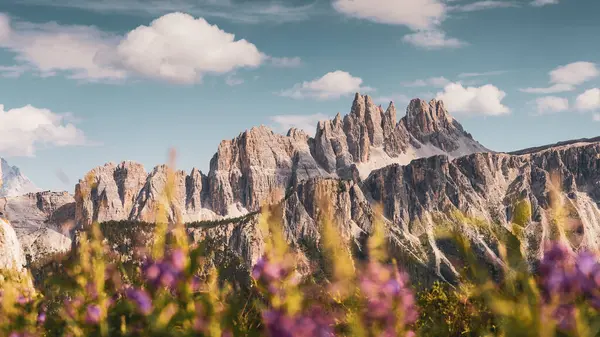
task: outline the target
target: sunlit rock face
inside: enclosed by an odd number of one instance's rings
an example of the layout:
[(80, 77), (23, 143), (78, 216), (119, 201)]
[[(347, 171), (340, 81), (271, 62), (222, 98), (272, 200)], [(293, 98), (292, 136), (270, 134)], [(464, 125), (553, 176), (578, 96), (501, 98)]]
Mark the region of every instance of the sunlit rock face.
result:
[[(470, 240), (477, 255), (492, 266), (499, 266), (498, 242), (503, 234), (519, 235), (528, 261), (533, 263), (541, 254), (545, 241), (564, 240), (574, 249), (587, 248), (600, 249), (600, 139), (575, 141), (510, 153), (493, 153), (474, 140), (448, 112), (441, 101), (411, 100), (404, 117), (398, 120), (395, 104), (390, 104), (387, 109), (374, 105), (370, 97), (357, 94), (348, 115), (317, 123), (314, 139), (302, 130), (292, 129), (285, 135), (275, 133), (263, 126), (249, 129), (233, 139), (221, 142), (206, 175), (197, 169), (171, 172), (166, 165), (157, 166), (148, 173), (142, 165), (132, 162), (105, 165), (94, 169), (75, 187), (75, 196), (38, 193), (11, 199), (0, 199), (0, 207), (12, 223), (26, 255), (41, 256), (40, 251), (60, 251), (72, 237), (72, 228), (86, 228), (94, 222), (126, 220), (154, 222), (160, 204), (170, 223), (237, 218), (259, 210), (262, 204), (280, 204), (279, 217), (288, 240), (296, 248), (308, 239), (318, 243), (320, 214), (327, 203), (343, 237), (350, 243), (360, 248), (376, 221), (384, 222), (393, 254), (412, 275), (426, 283), (435, 279), (454, 280), (461, 266), (451, 245), (436, 236), (438, 228), (451, 224)], [(264, 249), (256, 215), (250, 215), (245, 218), (224, 222), (209, 228), (191, 227), (187, 230), (195, 243), (209, 237), (216, 240), (220, 248), (235, 252), (249, 267), (260, 255)], [(513, 220), (519, 203), (530, 205), (530, 212), (524, 222), (515, 227)], [(165, 189), (170, 182), (171, 188), (167, 203)], [(46, 232), (27, 232), (26, 228), (42, 229)], [(559, 229), (555, 224), (557, 213), (561, 216)]]
[[(182, 171), (175, 172), (175, 194), (169, 209), (168, 219), (173, 222), (178, 215), (185, 221), (207, 220), (225, 217), (234, 217), (258, 210), (262, 203), (277, 201), (275, 196), (306, 180), (317, 178), (365, 179), (371, 171), (394, 163), (405, 164), (416, 158), (445, 153), (452, 158), (466, 154), (489, 151), (474, 140), (449, 114), (440, 101), (427, 102), (417, 99), (410, 102), (406, 115), (398, 122), (396, 108), (392, 102), (384, 112), (381, 106), (376, 106), (369, 96), (356, 94), (349, 113), (343, 117), (339, 114), (332, 120), (321, 121), (316, 126), (315, 138), (309, 137), (306, 132), (293, 128), (284, 135), (275, 133), (266, 126), (253, 127), (233, 139), (222, 141), (210, 163), (210, 169), (207, 175), (194, 168), (189, 175)], [(77, 184), (75, 197), (77, 201), (76, 221), (79, 226), (89, 226), (93, 221), (128, 220), (155, 221), (152, 217), (167, 179), (167, 166), (158, 166), (149, 173), (138, 163), (124, 162), (118, 165), (110, 163), (94, 169)]]
[(11, 225), (7, 223), (4, 219), (0, 219), (0, 270), (6, 269), (13, 270), (22, 270), (26, 263), (24, 254), (15, 232)]

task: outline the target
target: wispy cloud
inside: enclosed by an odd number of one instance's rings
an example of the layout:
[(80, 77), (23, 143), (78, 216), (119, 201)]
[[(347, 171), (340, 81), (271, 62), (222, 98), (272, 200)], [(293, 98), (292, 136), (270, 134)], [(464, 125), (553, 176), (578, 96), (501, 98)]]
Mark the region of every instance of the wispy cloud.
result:
[(519, 91), (526, 93), (543, 94), (548, 94), (566, 92), (575, 90), (574, 86), (570, 84), (554, 84), (554, 85), (547, 87), (537, 88), (531, 87), (519, 89)]
[(409, 103), (411, 98), (408, 96), (404, 94), (396, 93), (398, 94), (394, 94), (385, 96), (379, 96), (374, 98), (373, 101), (378, 104), (385, 105), (390, 104), (388, 103), (393, 102), (397, 105), (401, 105)]
[(244, 79), (243, 79), (236, 77), (235, 78), (235, 74), (229, 74), (225, 79), (225, 83), (230, 86), (235, 86), (240, 85), (244, 83)]
[(441, 0), (334, 0), (333, 5), (334, 9), (343, 14), (350, 17), (367, 20), (383, 24), (405, 26), (409, 28), (413, 33), (405, 35), (402, 41), (424, 49), (458, 48), (467, 44), (456, 38), (448, 37), (445, 32), (441, 29), (441, 23), (447, 18), (448, 6)]
[(600, 76), (600, 71), (595, 63), (582, 61), (580, 61), (557, 67), (548, 73), (551, 85), (548, 87), (533, 88), (533, 87), (518, 89), (522, 92), (540, 94), (547, 94), (571, 91), (575, 90), (576, 86), (582, 84)]
[(471, 12), (485, 10), (501, 8), (518, 7), (518, 4), (512, 1), (505, 1), (488, 0), (480, 1), (465, 4), (457, 5), (448, 7), (452, 11), (465, 12)]
[(302, 61), (300, 57), (269, 57), (269, 60), (272, 65), (276, 67), (285, 68), (291, 68), (298, 67), (302, 65)]
[(492, 76), (501, 75), (506, 73), (509, 71), (500, 70), (498, 71), (478, 72), (461, 73), (457, 76), (460, 78), (466, 78), (479, 77)]
[(530, 2), (530, 5), (536, 7), (542, 7), (542, 6), (558, 4), (559, 2), (559, 0), (535, 0)]
[(443, 87), (451, 82), (450, 81), (450, 80), (442, 76), (443, 77), (434, 77), (423, 79), (418, 79), (414, 81), (410, 82), (405, 82), (404, 81), (403, 86), (408, 87), (424, 87), (428, 86), (435, 87)]
[(420, 31), (410, 34), (404, 36), (403, 41), (418, 47), (431, 50), (446, 48), (457, 48), (462, 47), (467, 45), (467, 43), (455, 38), (447, 37), (445, 32), (438, 30), (429, 30), (425, 31)]
[(530, 103), (535, 105), (537, 111), (536, 115), (543, 115), (566, 111), (569, 109), (569, 103), (567, 98), (558, 97), (554, 96), (544, 96), (546, 97), (541, 97)]
[(251, 1), (241, 2), (230, 0), (174, 0), (170, 1), (158, 0), (7, 0), (22, 5), (38, 5), (73, 8), (91, 11), (111, 13), (123, 13), (155, 17), (173, 12), (184, 12), (196, 16), (200, 16), (208, 18), (220, 18), (235, 22), (252, 24), (268, 22), (277, 23), (306, 20), (313, 14), (317, 13), (317, 0), (297, 6), (288, 5), (283, 2), (274, 0), (268, 1)]
[(287, 132), (290, 128), (295, 128), (303, 130), (309, 135), (314, 136), (315, 131), (317, 123), (320, 121), (329, 119), (330, 117), (326, 115), (321, 113), (306, 115), (278, 115), (270, 117), (271, 122), (274, 123), (273, 128), (275, 130), (282, 133)]

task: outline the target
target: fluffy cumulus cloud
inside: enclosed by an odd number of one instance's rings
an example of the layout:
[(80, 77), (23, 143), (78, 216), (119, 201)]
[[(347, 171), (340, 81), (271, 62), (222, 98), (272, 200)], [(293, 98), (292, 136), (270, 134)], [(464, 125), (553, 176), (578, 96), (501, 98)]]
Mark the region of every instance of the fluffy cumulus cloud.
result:
[(548, 5), (558, 4), (559, 2), (559, 0), (534, 0), (530, 2), (531, 5), (535, 7), (540, 7)]
[(216, 25), (212, 25), (202, 18), (197, 19), (187, 14), (179, 13), (170, 13), (155, 20), (148, 26), (140, 26), (127, 34), (119, 43), (115, 52), (117, 58), (113, 61), (120, 63), (125, 68), (147, 77), (163, 79), (175, 82), (192, 83), (199, 81), (204, 74), (210, 73), (223, 74), (242, 67), (256, 67), (260, 65), (264, 57), (255, 45), (245, 40), (236, 40), (234, 35), (219, 29)]
[(551, 83), (563, 84), (578, 85), (588, 81), (599, 76), (600, 72), (595, 64), (590, 62), (575, 62), (556, 68), (550, 72)]
[(545, 94), (557, 93), (571, 91), (575, 90), (576, 86), (584, 83), (599, 76), (600, 76), (600, 72), (595, 63), (580, 61), (557, 67), (549, 72), (550, 82), (550, 86), (547, 87), (533, 88), (532, 87), (520, 89), (520, 91), (528, 93)]
[[(94, 27), (84, 26), (64, 26), (56, 23), (38, 24), (23, 22), (12, 23), (8, 16), (0, 14), (0, 47), (10, 50), (16, 54), (17, 67), (29, 67), (42, 76), (52, 76), (58, 73), (64, 73), (71, 78), (88, 81), (121, 81), (132, 76), (144, 77), (186, 84), (200, 82), (205, 74), (225, 74), (240, 68), (254, 68), (269, 60), (273, 65), (284, 67), (297, 66), (301, 60), (297, 58), (278, 58), (265, 55), (253, 44), (243, 39), (236, 39), (235, 35), (227, 32), (201, 18), (182, 13), (171, 13), (160, 17), (147, 25), (139, 26), (123, 36), (119, 36), (103, 32)], [(13, 77), (18, 74), (12, 71)]]
[(321, 100), (334, 99), (349, 95), (358, 92), (367, 92), (375, 90), (366, 86), (362, 86), (363, 81), (361, 78), (352, 76), (350, 73), (339, 70), (328, 73), (321, 77), (312, 81), (306, 81), (295, 85), (291, 88), (280, 92), (281, 96), (289, 97), (297, 99), (308, 98), (313, 98)]
[(565, 111), (569, 109), (569, 104), (568, 99), (554, 96), (546, 96), (538, 98), (534, 101), (535, 107), (536, 105), (537, 114), (541, 115), (551, 113), (555, 113)]
[(405, 42), (424, 49), (428, 49), (433, 50), (433, 49), (450, 48), (458, 48), (467, 44), (460, 40), (455, 38), (447, 37), (445, 32), (438, 30), (424, 30), (409, 34), (408, 34), (403, 37), (403, 41)]
[(315, 131), (317, 123), (320, 121), (329, 119), (329, 116), (324, 114), (318, 113), (317, 114), (305, 115), (281, 115), (271, 116), (270, 119), (273, 124), (273, 129), (279, 132), (287, 132), (290, 128), (295, 128), (304, 130), (308, 135), (314, 136)]
[(478, 87), (465, 87), (459, 83), (450, 83), (443, 90), (436, 95), (436, 99), (443, 100), (450, 112), (467, 114), (496, 116), (510, 113), (510, 109), (501, 103), (506, 96), (505, 92), (490, 84)]
[(443, 87), (451, 82), (447, 78), (443, 77), (430, 77), (432, 78), (422, 79), (418, 79), (414, 81), (410, 82), (407, 82), (403, 83), (404, 86), (409, 87), (425, 87), (429, 86), (436, 87)]
[(583, 111), (587, 111), (600, 110), (600, 88), (595, 88), (586, 91), (578, 96), (576, 99), (575, 106), (578, 110)]
[(55, 146), (84, 145), (86, 141), (84, 133), (69, 122), (69, 115), (63, 115), (54, 113), (47, 109), (40, 109), (29, 105), (19, 108), (5, 110), (4, 106), (0, 105), (0, 143), (0, 152), (8, 156), (33, 156), (37, 146)]

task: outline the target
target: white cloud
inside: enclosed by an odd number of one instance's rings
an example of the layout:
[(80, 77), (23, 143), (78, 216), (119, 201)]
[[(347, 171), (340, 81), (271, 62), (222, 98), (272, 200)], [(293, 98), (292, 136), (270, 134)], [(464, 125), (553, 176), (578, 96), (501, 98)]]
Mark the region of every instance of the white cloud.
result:
[(72, 123), (69, 123), (70, 119), (68, 114), (57, 114), (47, 109), (41, 109), (28, 105), (20, 108), (10, 109), (5, 111), (4, 106), (0, 105), (0, 143), (0, 152), (8, 156), (35, 156), (36, 146), (55, 146), (60, 147), (74, 145), (83, 145), (87, 143), (83, 132), (75, 127)]
[(408, 34), (403, 37), (403, 41), (405, 42), (421, 48), (433, 50), (433, 49), (450, 48), (458, 48), (466, 45), (466, 43), (455, 38), (450, 38), (446, 37), (446, 33), (442, 31), (438, 30), (424, 30), (409, 34)]
[(300, 57), (280, 57), (282, 58), (274, 57), (270, 57), (269, 59), (272, 65), (276, 67), (285, 68), (289, 68), (298, 67), (302, 65), (302, 61)]
[(117, 62), (125, 67), (143, 76), (181, 83), (194, 83), (200, 81), (206, 73), (222, 74), (243, 67), (258, 67), (264, 59), (264, 55), (251, 43), (245, 40), (235, 40), (235, 36), (220, 29), (216, 25), (212, 25), (202, 18), (196, 19), (190, 15), (182, 13), (170, 13), (155, 20), (148, 26), (140, 26), (127, 34), (119, 44), (116, 49)]
[(17, 54), (16, 59), (18, 63), (15, 67), (30, 67), (37, 71), (40, 75), (49, 76), (61, 71), (68, 71), (70, 78), (95, 80), (106, 79), (123, 79), (126, 75), (125, 71), (103, 64), (96, 59), (96, 55), (111, 48), (116, 41), (114, 37), (100, 31), (93, 27), (79, 26), (61, 26), (55, 23), (39, 24), (34, 24), (23, 22), (18, 22), (12, 25), (9, 17), (3, 14), (0, 17), (0, 28), (3, 37), (0, 41), (0, 47), (6, 48)]
[(586, 91), (580, 95), (576, 99), (575, 106), (578, 110), (585, 111), (595, 110), (600, 109), (600, 88), (595, 88)]
[(430, 29), (435, 27), (443, 21), (446, 13), (446, 7), (442, 1), (438, 0), (334, 0), (333, 7), (339, 12), (349, 16), (368, 20), (380, 23), (396, 25), (404, 25), (414, 30)]
[(547, 94), (571, 91), (575, 90), (576, 86), (584, 83), (596, 77), (600, 76), (600, 72), (595, 63), (579, 61), (558, 67), (549, 72), (550, 82), (550, 87), (534, 88), (530, 87), (528, 88), (518, 89), (522, 92), (541, 94)]
[(594, 114), (592, 118), (593, 118), (593, 121), (598, 122), (600, 122), (600, 114)]
[(234, 74), (231, 74), (227, 76), (225, 80), (225, 83), (230, 86), (235, 86), (240, 85), (244, 83), (244, 80), (240, 78), (235, 77)]
[(490, 84), (479, 87), (464, 87), (458, 83), (450, 83), (445, 87), (443, 92), (439, 92), (435, 98), (443, 101), (450, 112), (454, 113), (477, 114), (494, 116), (507, 114), (510, 113), (510, 109), (501, 103), (506, 95), (505, 92)]
[(541, 97), (535, 100), (534, 103), (536, 107), (537, 113), (540, 115), (550, 113), (555, 113), (565, 111), (569, 109), (569, 104), (568, 99), (554, 96), (544, 96), (546, 97)]
[(485, 1), (479, 1), (467, 4), (460, 5), (451, 7), (450, 10), (462, 12), (468, 12), (479, 11), (483, 10), (500, 8), (517, 7), (517, 4), (511, 1), (484, 0)]
[(519, 91), (527, 93), (544, 94), (548, 94), (566, 92), (575, 90), (574, 86), (570, 84), (555, 84), (551, 86), (543, 88), (535, 88), (531, 87), (519, 89)]
[(460, 78), (469, 78), (476, 77), (493, 76), (500, 75), (505, 73), (508, 71), (490, 71), (486, 72), (475, 72), (465, 73), (461, 73), (457, 76)]
[(547, 5), (558, 4), (559, 2), (559, 0), (533, 0), (530, 4), (535, 7), (541, 7)]
[(329, 116), (324, 114), (318, 113), (317, 114), (307, 115), (278, 115), (269, 117), (274, 124), (273, 129), (282, 133), (286, 132), (291, 128), (296, 128), (304, 130), (308, 135), (314, 136), (317, 124), (320, 121), (329, 119)]
[(404, 25), (414, 32), (404, 36), (403, 41), (418, 47), (426, 49), (456, 48), (466, 45), (466, 43), (455, 38), (447, 37), (445, 32), (440, 29), (440, 24), (446, 19), (448, 8), (443, 0), (333, 0), (333, 7), (339, 12), (348, 16), (368, 20), (379, 23), (393, 25)]
[(390, 103), (390, 102), (394, 102), (396, 105), (407, 104), (409, 103), (411, 98), (409, 96), (402, 94), (391, 94), (393, 95), (385, 96), (380, 96), (373, 98), (373, 101), (377, 104), (386, 105)]
[(1, 77), (10, 78), (17, 78), (29, 70), (30, 70), (29, 67), (22, 65), (15, 65), (11, 66), (0, 66), (0, 75)]
[(555, 69), (550, 72), (551, 82), (555, 83), (577, 85), (581, 84), (594, 78), (599, 76), (600, 72), (594, 63), (588, 62), (584, 62), (580, 61), (561, 66)]
[(109, 34), (89, 26), (63, 26), (56, 23), (36, 24), (24, 22), (17, 22), (11, 25), (9, 16), (0, 15), (0, 46), (16, 53), (16, 67), (30, 67), (40, 76), (44, 77), (65, 74), (70, 78), (87, 81), (120, 81), (133, 76), (152, 78), (171, 82), (188, 84), (201, 82), (203, 76), (209, 74), (225, 74), (240, 68), (254, 68), (269, 60), (279, 66), (295, 66), (300, 60), (296, 58), (276, 58), (261, 53), (255, 45), (243, 39), (235, 40), (235, 35), (228, 33), (209, 23), (202, 18), (195, 18), (190, 15), (181, 13), (171, 13), (154, 20), (147, 26), (142, 25), (123, 36)]
[(418, 79), (414, 81), (410, 82), (407, 82), (403, 83), (404, 86), (409, 87), (423, 87), (427, 86), (438, 87), (443, 87), (449, 83), (451, 82), (446, 78), (444, 77), (430, 77), (432, 78), (422, 79)]
[(123, 13), (148, 17), (155, 17), (174, 12), (184, 12), (196, 16), (208, 18), (217, 18), (245, 24), (254, 24), (267, 22), (280, 23), (306, 20), (314, 14), (319, 14), (317, 9), (316, 2), (304, 5), (295, 5), (276, 0), (250, 1), (216, 0), (172, 0), (168, 1), (160, 0), (3, 0), (3, 2), (12, 2), (22, 5), (37, 5), (74, 8), (103, 13)]
[(359, 92), (366, 92), (373, 91), (373, 88), (362, 86), (363, 81), (361, 78), (353, 76), (347, 72), (339, 70), (330, 72), (319, 78), (312, 81), (295, 84), (293, 88), (282, 91), (279, 95), (296, 99), (309, 98), (314, 98), (322, 100), (333, 99)]

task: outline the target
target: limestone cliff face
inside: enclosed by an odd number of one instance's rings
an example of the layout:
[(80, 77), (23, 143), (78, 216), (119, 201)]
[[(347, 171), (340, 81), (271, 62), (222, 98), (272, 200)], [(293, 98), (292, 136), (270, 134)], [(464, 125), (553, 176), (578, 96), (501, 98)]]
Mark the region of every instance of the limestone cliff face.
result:
[[(293, 128), (285, 135), (277, 134), (264, 126), (251, 128), (232, 140), (222, 141), (211, 161), (208, 176), (195, 169), (188, 175), (181, 171), (176, 173), (174, 198), (169, 206), (169, 221), (174, 221), (178, 213), (184, 221), (202, 220), (236, 216), (258, 210), (261, 204), (275, 202), (278, 195), (307, 179), (322, 177), (326, 178), (365, 179), (372, 170), (394, 163), (407, 164), (415, 158), (448, 152), (451, 157), (487, 150), (473, 139), (448, 113), (441, 102), (413, 100), (409, 106), (405, 117), (397, 122), (396, 109), (392, 102), (386, 110), (375, 105), (370, 97), (356, 94), (349, 114), (343, 117), (339, 113), (334, 119), (319, 122), (313, 139), (303, 131)], [(147, 173), (141, 165), (131, 162), (125, 162), (118, 165), (110, 164), (92, 170), (86, 179), (80, 181), (76, 188), (77, 210), (76, 223), (86, 227), (94, 221), (123, 220), (135, 220), (154, 221), (153, 215), (166, 182), (166, 166), (160, 166)]]
[[(440, 101), (412, 100), (405, 116), (397, 121), (396, 108), (392, 103), (385, 111), (368, 97), (356, 94), (350, 114), (318, 123), (314, 139), (300, 130), (292, 129), (285, 135), (276, 134), (264, 126), (250, 129), (233, 139), (221, 143), (206, 175), (194, 168), (189, 174), (182, 171), (173, 172), (172, 200), (165, 205), (170, 223), (180, 219), (185, 222), (232, 217), (258, 210), (262, 203), (282, 203), (281, 219), (289, 242), (300, 244), (305, 237), (319, 241), (319, 216), (324, 205), (328, 205), (344, 237), (359, 244), (370, 231), (377, 218), (384, 222), (395, 255), (417, 278), (454, 280), (458, 268), (450, 246), (434, 235), (439, 224), (451, 223), (469, 238), (481, 256), (491, 264), (498, 264), (496, 231), (517, 231), (512, 223), (516, 204), (524, 200), (531, 204), (531, 217), (518, 232), (522, 234), (527, 257), (533, 262), (540, 255), (543, 241), (560, 238), (575, 249), (586, 247), (600, 249), (600, 139), (576, 141), (521, 151), (512, 154), (491, 152), (474, 140), (446, 110)], [(110, 164), (94, 169), (77, 186), (74, 200), (68, 195), (34, 194), (18, 199), (0, 199), (0, 209), (11, 221), (22, 244), (33, 237), (51, 250), (50, 234), (22, 236), (18, 218), (26, 219), (29, 208), (35, 210), (27, 227), (59, 232), (61, 220), (70, 219), (79, 227), (85, 227), (95, 221), (128, 220), (153, 222), (156, 208), (162, 202), (169, 171), (166, 166), (158, 166), (149, 173), (138, 163), (125, 162), (118, 165)], [(189, 233), (196, 242), (208, 237), (218, 241), (223, 248), (232, 250), (250, 266), (262, 253), (262, 238), (256, 217), (248, 217), (241, 223), (230, 223), (208, 228), (189, 228)], [(553, 208), (565, 209), (564, 227), (558, 231), (552, 220)], [(452, 216), (458, 212), (492, 224), (486, 229)], [(34, 244), (23, 244), (26, 253), (40, 251)]]
[(18, 239), (14, 230), (6, 221), (0, 218), (0, 270), (7, 269), (21, 271), (26, 263), (24, 254)]
[(71, 247), (70, 233), (75, 226), (75, 199), (66, 192), (36, 192), (14, 197), (0, 198), (0, 217), (8, 220), (15, 232), (26, 258), (31, 262), (35, 262), (49, 255), (69, 251)]

